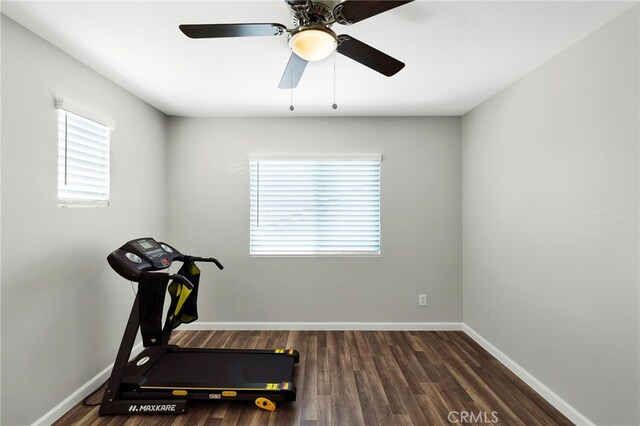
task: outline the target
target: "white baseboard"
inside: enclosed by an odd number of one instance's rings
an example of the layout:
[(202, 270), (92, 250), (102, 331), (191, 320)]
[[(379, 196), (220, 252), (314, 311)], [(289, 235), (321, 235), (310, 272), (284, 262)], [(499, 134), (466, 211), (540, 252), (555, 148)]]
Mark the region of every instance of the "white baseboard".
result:
[[(98, 389), (109, 377), (114, 364), (112, 363), (95, 376), (48, 412), (34, 422), (32, 426), (46, 426), (51, 425), (79, 403)], [(142, 343), (139, 343), (133, 347), (131, 359), (139, 354), (143, 350)]]
[(528, 385), (543, 398), (570, 420), (577, 425), (596, 426), (589, 419), (555, 393), (535, 377), (516, 362), (467, 325), (463, 323), (463, 331)]
[(183, 330), (292, 330), (324, 330), (328, 331), (337, 330), (354, 330), (363, 331), (367, 330), (394, 331), (461, 331), (463, 324), (459, 322), (198, 322), (190, 324), (184, 324), (179, 327)]

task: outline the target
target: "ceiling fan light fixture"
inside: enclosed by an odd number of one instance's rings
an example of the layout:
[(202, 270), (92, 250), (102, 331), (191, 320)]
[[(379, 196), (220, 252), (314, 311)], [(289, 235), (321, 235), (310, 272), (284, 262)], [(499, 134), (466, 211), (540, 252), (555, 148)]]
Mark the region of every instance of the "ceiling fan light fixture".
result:
[(289, 39), (289, 45), (291, 49), (296, 55), (305, 60), (311, 62), (323, 60), (333, 53), (336, 49), (337, 45), (337, 38), (334, 32), (324, 27), (318, 26), (316, 27), (301, 27), (299, 31), (292, 33)]

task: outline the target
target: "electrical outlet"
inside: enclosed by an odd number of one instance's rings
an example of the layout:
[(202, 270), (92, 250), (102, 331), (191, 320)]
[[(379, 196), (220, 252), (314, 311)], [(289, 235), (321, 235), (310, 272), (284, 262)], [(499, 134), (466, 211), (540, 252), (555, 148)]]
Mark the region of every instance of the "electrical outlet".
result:
[(427, 304), (427, 299), (426, 294), (419, 294), (419, 306), (426, 306)]

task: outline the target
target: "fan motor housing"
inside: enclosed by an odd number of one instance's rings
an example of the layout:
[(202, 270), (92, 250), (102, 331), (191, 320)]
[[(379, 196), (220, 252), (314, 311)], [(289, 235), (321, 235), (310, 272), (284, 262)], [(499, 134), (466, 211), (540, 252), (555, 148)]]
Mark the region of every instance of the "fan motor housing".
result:
[(295, 27), (301, 26), (313, 23), (318, 23), (329, 26), (335, 22), (335, 19), (333, 11), (336, 6), (341, 3), (339, 0), (319, 0), (312, 2), (310, 1), (295, 5), (290, 4), (292, 11), (292, 20)]

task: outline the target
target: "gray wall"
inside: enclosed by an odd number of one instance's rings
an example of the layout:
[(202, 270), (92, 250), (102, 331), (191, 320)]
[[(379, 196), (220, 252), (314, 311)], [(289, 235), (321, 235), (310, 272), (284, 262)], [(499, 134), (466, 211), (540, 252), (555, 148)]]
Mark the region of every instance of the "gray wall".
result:
[[(161, 113), (2, 15), (2, 248), (2, 295), (1, 316), (2, 338), (2, 424), (11, 425), (31, 423), (72, 393), (113, 361), (133, 298), (131, 286), (112, 271), (104, 260), (107, 254), (128, 239), (140, 235), (163, 235), (165, 230), (164, 164), (165, 160), (165, 118)], [(116, 130), (112, 133), (111, 206), (107, 208), (57, 208), (57, 113), (53, 106), (54, 96), (59, 96), (116, 121)]]
[[(380, 118), (204, 119), (172, 118), (168, 124), (168, 233), (177, 248), (190, 252), (218, 257), (227, 268), (221, 272), (205, 267), (199, 300), (201, 321), (384, 322), (420, 321), (458, 321), (462, 320), (461, 267), (461, 181), (460, 118)], [(248, 155), (253, 154), (381, 154), (381, 251), (381, 257), (261, 258), (249, 257), (249, 196)], [(428, 307), (417, 307), (417, 293), (427, 293)]]
[(638, 6), (634, 7), (463, 117), (463, 197), (464, 321), (586, 416), (599, 424), (640, 424), (639, 357), (639, 200), (639, 77)]

